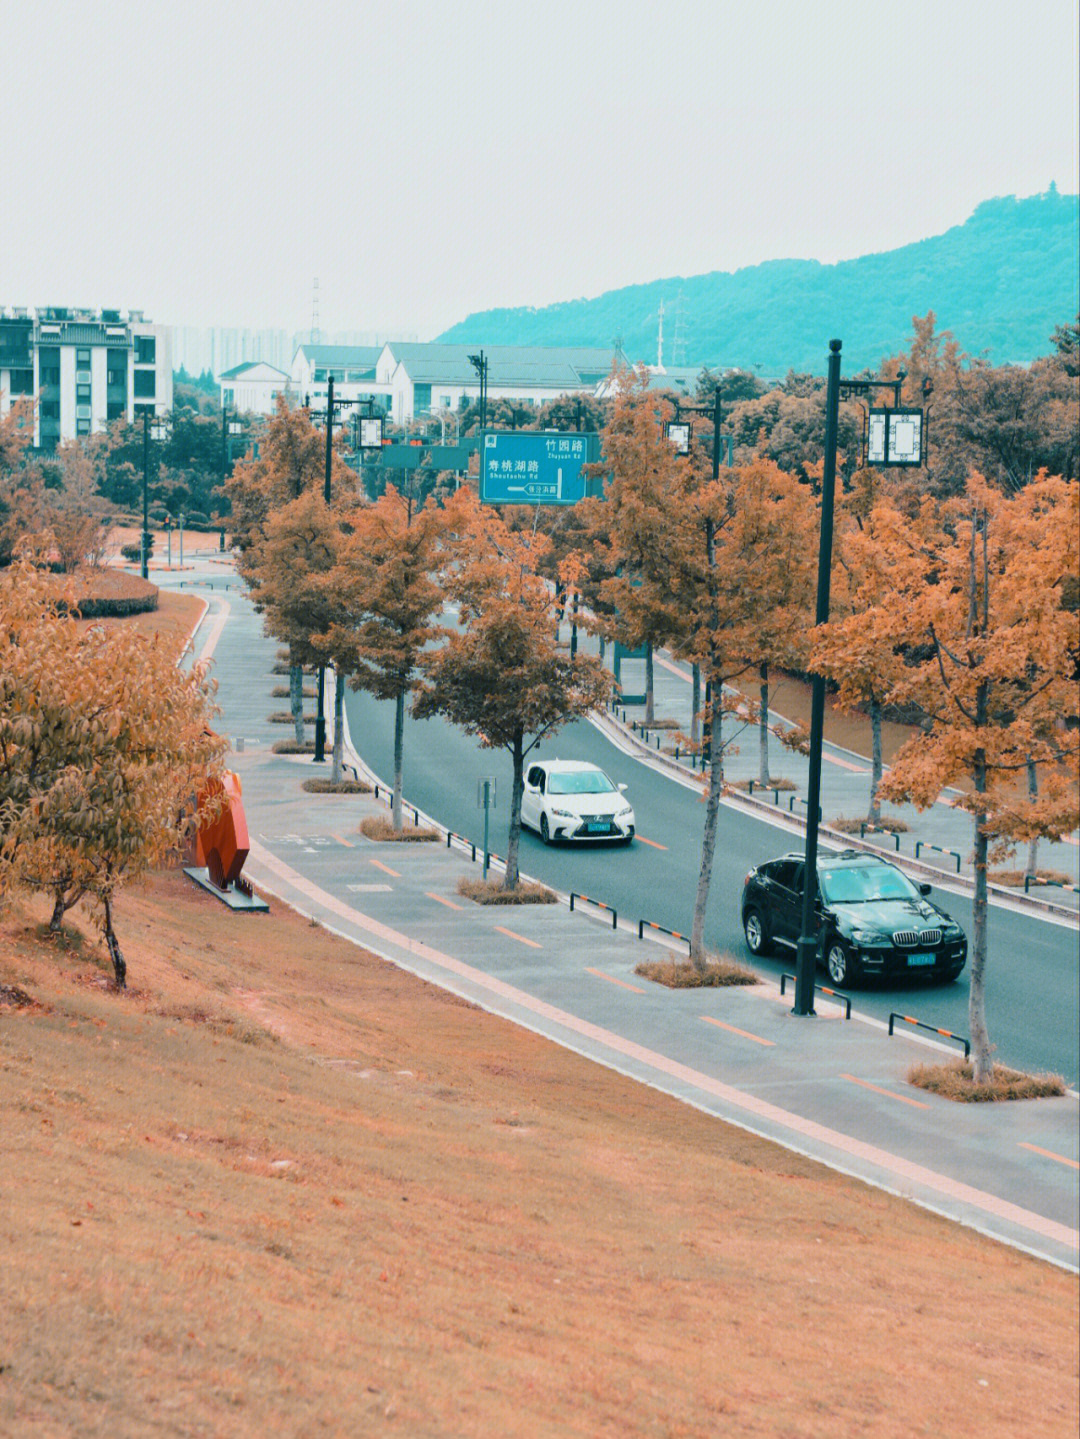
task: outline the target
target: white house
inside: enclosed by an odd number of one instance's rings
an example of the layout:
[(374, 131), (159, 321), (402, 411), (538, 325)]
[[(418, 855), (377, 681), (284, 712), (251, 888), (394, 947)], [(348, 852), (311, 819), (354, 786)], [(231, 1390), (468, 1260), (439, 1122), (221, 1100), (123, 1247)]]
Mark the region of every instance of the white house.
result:
[(278, 394), (288, 393), (290, 386), (290, 375), (264, 361), (253, 361), (239, 364), (218, 377), (222, 409), (242, 413), (269, 415), (274, 414)]

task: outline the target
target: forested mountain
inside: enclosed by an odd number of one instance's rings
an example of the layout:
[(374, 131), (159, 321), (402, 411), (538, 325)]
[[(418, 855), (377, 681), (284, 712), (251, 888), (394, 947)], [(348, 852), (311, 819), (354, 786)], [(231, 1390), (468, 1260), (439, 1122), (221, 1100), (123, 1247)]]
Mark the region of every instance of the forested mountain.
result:
[(628, 359), (656, 361), (659, 306), (663, 304), (666, 363), (706, 364), (755, 369), (765, 378), (782, 376), (790, 369), (823, 373), (829, 338), (844, 340), (844, 373), (853, 373), (902, 348), (911, 331), (912, 316), (935, 312), (939, 329), (951, 330), (964, 350), (997, 363), (1024, 362), (1049, 352), (1049, 333), (1080, 310), (1080, 197), (1060, 195), (1053, 185), (1047, 193), (1023, 199), (1008, 197), (984, 201), (963, 225), (902, 248), (827, 265), (811, 260), (775, 260), (732, 272), (668, 278), (542, 308), (498, 309), (474, 314), (446, 331), (440, 340), (495, 345), (611, 345), (617, 336)]

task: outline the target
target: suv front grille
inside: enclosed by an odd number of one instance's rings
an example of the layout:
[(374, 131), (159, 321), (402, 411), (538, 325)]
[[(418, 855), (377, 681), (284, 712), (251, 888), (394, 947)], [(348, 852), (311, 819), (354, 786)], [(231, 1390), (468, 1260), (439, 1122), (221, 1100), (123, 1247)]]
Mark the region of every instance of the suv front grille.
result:
[(937, 946), (941, 941), (941, 929), (928, 929), (921, 932), (910, 930), (899, 930), (894, 932), (893, 937), (894, 944), (899, 947), (930, 946)]

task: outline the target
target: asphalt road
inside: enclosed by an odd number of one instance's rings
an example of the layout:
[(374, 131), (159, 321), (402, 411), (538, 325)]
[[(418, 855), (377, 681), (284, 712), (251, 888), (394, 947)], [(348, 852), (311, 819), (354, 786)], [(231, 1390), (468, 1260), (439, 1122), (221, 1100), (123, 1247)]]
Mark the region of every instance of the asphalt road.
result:
[[(602, 766), (616, 782), (625, 782), (636, 813), (639, 837), (630, 848), (620, 845), (545, 847), (531, 831), (521, 832), (520, 869), (560, 890), (586, 894), (615, 908), (621, 920), (647, 919), (684, 934), (689, 931), (699, 866), (704, 808), (699, 795), (621, 751), (587, 722), (578, 722), (542, 743), (542, 756), (589, 760)], [(1000, 1061), (1019, 1067), (1063, 1073), (1074, 1086), (1080, 1076), (1076, 1014), (1080, 1011), (1080, 966), (1075, 929), (991, 905), (987, 998), (989, 1028)], [(479, 844), (483, 838), (483, 814), (477, 803), (478, 779), (495, 777), (498, 804), (491, 817), (490, 848), (501, 855), (506, 849), (512, 769), (506, 752), (482, 749), (476, 740), (438, 720), (418, 722), (406, 720), (404, 792), (407, 799), (451, 829)], [(748, 867), (802, 845), (801, 836), (724, 806), (722, 810), (706, 926), (707, 944), (747, 959), (738, 909), (743, 882)], [(856, 1008), (885, 1019), (893, 1008), (959, 1034), (967, 1034), (967, 969), (956, 984), (932, 987), (915, 980), (905, 986), (855, 990)], [(392, 781), (392, 704), (349, 692), (346, 700), (352, 743), (379, 776)], [(933, 898), (971, 932), (971, 902), (966, 896), (936, 889)], [(794, 955), (759, 962), (756, 967), (773, 977), (792, 970)]]

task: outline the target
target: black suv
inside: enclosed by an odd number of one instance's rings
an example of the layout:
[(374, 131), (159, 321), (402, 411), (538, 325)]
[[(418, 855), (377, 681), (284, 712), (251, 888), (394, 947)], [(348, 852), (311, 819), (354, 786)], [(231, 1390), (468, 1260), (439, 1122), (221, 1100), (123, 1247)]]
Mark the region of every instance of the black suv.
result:
[[(914, 883), (894, 865), (879, 857), (851, 850), (818, 856), (818, 962), (836, 985), (846, 985), (859, 978), (921, 976), (951, 982), (961, 973), (967, 958), (967, 937), (949, 915), (928, 900), (931, 885)], [(746, 943), (753, 956), (767, 955), (776, 944), (796, 949), (801, 926), (805, 868), (803, 856), (793, 852), (755, 867), (746, 877), (740, 906)]]

